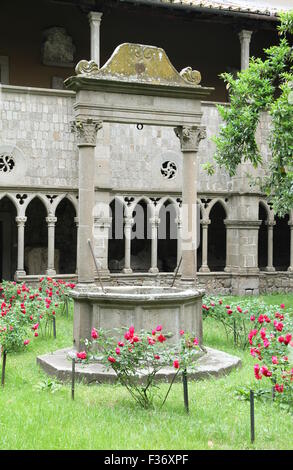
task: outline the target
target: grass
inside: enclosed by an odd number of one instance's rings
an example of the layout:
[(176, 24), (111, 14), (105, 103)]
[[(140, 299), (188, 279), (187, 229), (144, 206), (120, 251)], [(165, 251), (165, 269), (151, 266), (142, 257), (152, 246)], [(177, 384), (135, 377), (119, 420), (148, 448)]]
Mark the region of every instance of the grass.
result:
[[(256, 440), (253, 446), (250, 442), (249, 402), (237, 400), (234, 393), (236, 388), (242, 385), (256, 387), (253, 375), (253, 361), (249, 353), (234, 349), (232, 342), (227, 342), (225, 334), (211, 319), (204, 322), (205, 344), (241, 356), (243, 367), (226, 377), (189, 383), (190, 411), (189, 417), (184, 411), (182, 387), (180, 383), (174, 385), (163, 409), (143, 410), (136, 405), (126, 391), (121, 386), (77, 384), (75, 402), (70, 399), (70, 385), (63, 385), (52, 394), (47, 386), (40, 390), (35, 386), (49, 379), (36, 364), (36, 355), (72, 345), (72, 321), (60, 316), (57, 323), (57, 339), (40, 337), (31, 345), (26, 353), (8, 356), (5, 388), (0, 390), (0, 449), (157, 449), (288, 449), (292, 449), (293, 435), (293, 424), (292, 415), (280, 409), (268, 399), (266, 402), (257, 401), (255, 406)], [(279, 305), (281, 301), (293, 307), (293, 295), (262, 297), (265, 301)], [(166, 390), (167, 384), (161, 384), (162, 389)]]

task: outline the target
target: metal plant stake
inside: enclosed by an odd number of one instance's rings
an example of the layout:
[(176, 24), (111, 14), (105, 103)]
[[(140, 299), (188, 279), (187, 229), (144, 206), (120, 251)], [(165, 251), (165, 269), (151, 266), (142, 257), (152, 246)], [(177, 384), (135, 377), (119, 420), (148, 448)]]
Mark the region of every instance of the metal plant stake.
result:
[(189, 413), (189, 409), (188, 392), (188, 388), (187, 375), (187, 371), (185, 368), (182, 373), (183, 388), (184, 398), (184, 403), (186, 412)]
[(72, 400), (74, 400), (75, 386), (75, 358), (73, 358), (72, 361), (72, 379), (71, 396)]
[(251, 442), (252, 444), (255, 440), (255, 424), (254, 405), (254, 391), (252, 390), (250, 390), (250, 416), (251, 438)]
[(7, 352), (5, 351), (3, 351), (2, 367), (1, 382), (1, 386), (4, 387), (5, 381), (5, 374), (6, 364)]

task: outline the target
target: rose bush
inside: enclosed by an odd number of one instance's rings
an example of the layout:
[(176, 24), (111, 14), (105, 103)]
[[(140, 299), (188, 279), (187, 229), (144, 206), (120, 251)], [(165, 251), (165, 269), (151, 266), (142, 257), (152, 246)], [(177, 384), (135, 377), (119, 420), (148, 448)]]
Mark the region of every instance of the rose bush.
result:
[(48, 328), (49, 322), (55, 314), (60, 303), (64, 301), (65, 296), (69, 297), (69, 292), (75, 285), (71, 283), (66, 283), (60, 280), (54, 281), (51, 277), (41, 278), (37, 288), (29, 287), (24, 283), (19, 283), (7, 281), (3, 281), (0, 285), (0, 303), (1, 307), (0, 326), (0, 344), (2, 351), (10, 352), (14, 352), (18, 351), (29, 344), (29, 336), (36, 337), (39, 335), (39, 327), (46, 335)]
[(167, 366), (174, 368), (175, 375), (162, 402), (164, 404), (174, 381), (180, 371), (188, 368), (195, 367), (200, 348), (198, 339), (192, 334), (180, 330), (180, 343), (177, 347), (166, 345), (171, 334), (163, 333), (162, 325), (159, 325), (150, 332), (144, 331), (136, 332), (133, 325), (127, 329), (117, 330), (121, 336), (120, 341), (112, 337), (108, 331), (92, 329), (90, 341), (86, 340), (85, 345), (86, 351), (76, 352), (76, 359), (80, 362), (98, 361), (102, 363), (108, 368), (112, 368), (115, 372), (119, 381), (128, 391), (135, 400), (144, 408), (152, 406), (155, 393), (158, 389), (155, 379), (161, 370)]

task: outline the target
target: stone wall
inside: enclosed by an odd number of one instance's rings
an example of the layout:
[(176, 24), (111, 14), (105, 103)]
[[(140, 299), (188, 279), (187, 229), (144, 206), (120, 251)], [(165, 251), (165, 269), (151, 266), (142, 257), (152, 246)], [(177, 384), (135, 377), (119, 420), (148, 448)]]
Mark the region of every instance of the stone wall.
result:
[(62, 187), (74, 188), (78, 185), (77, 174), (78, 153), (70, 127), (70, 123), (73, 119), (73, 110), (74, 94), (67, 91), (33, 89), (20, 87), (0, 86), (0, 155), (4, 153), (12, 154), (15, 161), (15, 166), (11, 172), (7, 173), (0, 172), (0, 186), (6, 186), (47, 187), (51, 188)]
[[(11, 186), (47, 187), (54, 188), (63, 187), (78, 188), (78, 153), (70, 126), (73, 116), (74, 93), (68, 91), (17, 87), (0, 85), (0, 153), (11, 152), (15, 159), (15, 168), (10, 173), (0, 174), (0, 186)], [(115, 191), (124, 191), (180, 193), (182, 185), (182, 158), (179, 142), (172, 128), (147, 126), (140, 130), (134, 125), (104, 124), (104, 128), (99, 132), (96, 151), (97, 167), (97, 186), (111, 188)], [(225, 171), (218, 168), (213, 176), (209, 176), (202, 168), (203, 163), (212, 162), (215, 148), (212, 138), (218, 132), (221, 121), (215, 103), (204, 102), (202, 107), (203, 113), (202, 123), (207, 127), (207, 139), (200, 143), (199, 154), (199, 173), (198, 192), (203, 193), (225, 193), (231, 191), (251, 191), (245, 173), (251, 170), (250, 165), (242, 165), (235, 178), (230, 178)], [(268, 156), (266, 141), (268, 129), (268, 117), (263, 115), (257, 134), (259, 144), (266, 162)], [(166, 171), (166, 162), (171, 162), (171, 173)], [(262, 170), (257, 170), (260, 175)]]

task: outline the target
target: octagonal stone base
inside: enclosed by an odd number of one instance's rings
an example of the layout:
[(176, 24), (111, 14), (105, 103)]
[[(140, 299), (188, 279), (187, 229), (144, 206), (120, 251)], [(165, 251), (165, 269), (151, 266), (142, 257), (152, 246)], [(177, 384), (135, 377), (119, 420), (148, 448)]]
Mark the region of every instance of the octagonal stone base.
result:
[[(241, 367), (241, 361), (238, 357), (210, 348), (205, 348), (206, 352), (197, 362), (197, 369), (189, 372), (189, 379), (199, 380), (214, 377), (219, 377), (228, 374), (232, 369)], [(76, 352), (71, 348), (67, 348), (37, 358), (37, 362), (47, 374), (55, 377), (59, 380), (65, 382), (71, 380), (71, 361), (67, 358)], [(76, 380), (86, 383), (115, 383), (118, 378), (113, 370), (108, 370), (102, 365), (98, 363), (85, 365), (76, 363), (75, 370), (75, 374)], [(166, 367), (159, 372), (157, 376), (158, 380), (170, 382), (173, 378), (175, 373), (173, 368)], [(179, 376), (177, 380), (182, 380)]]

